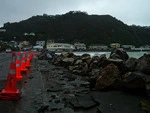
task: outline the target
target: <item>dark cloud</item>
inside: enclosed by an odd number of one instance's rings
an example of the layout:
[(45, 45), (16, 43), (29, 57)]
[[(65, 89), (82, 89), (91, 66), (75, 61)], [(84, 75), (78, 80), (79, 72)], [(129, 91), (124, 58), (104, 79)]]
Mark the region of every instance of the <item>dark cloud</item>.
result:
[(41, 15), (44, 13), (49, 14), (47, 15), (63, 14), (69, 11), (78, 10), (85, 11), (89, 14), (96, 14), (100, 15), (105, 14), (109, 14), (113, 16), (127, 24), (132, 25), (130, 24), (141, 25), (145, 25), (150, 26), (150, 18), (149, 11), (150, 9), (148, 5), (150, 4), (150, 0), (2, 0), (0, 4), (0, 26), (7, 22), (16, 22), (27, 19), (28, 18), (35, 15)]

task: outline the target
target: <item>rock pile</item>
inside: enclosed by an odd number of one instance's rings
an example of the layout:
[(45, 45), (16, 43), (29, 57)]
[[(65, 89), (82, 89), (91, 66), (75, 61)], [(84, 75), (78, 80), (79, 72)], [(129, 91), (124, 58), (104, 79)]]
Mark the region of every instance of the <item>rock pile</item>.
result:
[(48, 62), (55, 65), (62, 66), (66, 68), (72, 73), (80, 76), (84, 76), (88, 78), (90, 82), (90, 88), (93, 89), (105, 90), (112, 89), (121, 89), (129, 91), (136, 91), (149, 94), (150, 92), (150, 54), (145, 54), (141, 57), (138, 59), (130, 57), (129, 56), (124, 50), (120, 49), (115, 49), (117, 50), (112, 51), (108, 59), (105, 54), (98, 56), (91, 57), (89, 54), (84, 54), (81, 56), (74, 55), (72, 52), (65, 52), (60, 55), (56, 55)]

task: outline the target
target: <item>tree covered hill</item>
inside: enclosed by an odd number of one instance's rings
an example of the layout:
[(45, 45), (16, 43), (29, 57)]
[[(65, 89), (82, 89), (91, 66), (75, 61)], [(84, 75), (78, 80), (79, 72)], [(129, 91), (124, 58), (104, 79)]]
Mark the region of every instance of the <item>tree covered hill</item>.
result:
[[(60, 15), (48, 15), (46, 14), (34, 16), (26, 20), (14, 23), (5, 23), (3, 28), (6, 29), (6, 32), (0, 34), (0, 37), (3, 37), (4, 40), (9, 40), (14, 37), (16, 37), (16, 40), (28, 40), (32, 42), (34, 42), (37, 40), (45, 40), (52, 39), (56, 41), (57, 42), (62, 42), (73, 43), (78, 41), (79, 42), (83, 42), (87, 44), (87, 45), (92, 44), (104, 44), (108, 45), (111, 43), (117, 42), (121, 44), (132, 44), (138, 46), (149, 44), (150, 44), (150, 27), (133, 26), (129, 26), (118, 20), (116, 18), (109, 15), (89, 15), (85, 12), (75, 11), (71, 11), (67, 13)], [(35, 36), (25, 36), (24, 33), (35, 33)]]

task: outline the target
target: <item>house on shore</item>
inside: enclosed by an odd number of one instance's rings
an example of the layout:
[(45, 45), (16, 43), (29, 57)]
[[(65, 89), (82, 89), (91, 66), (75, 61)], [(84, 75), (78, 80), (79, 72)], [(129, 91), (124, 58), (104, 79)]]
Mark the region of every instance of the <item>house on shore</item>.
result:
[(54, 41), (50, 40), (48, 40), (46, 44), (46, 49), (50, 51), (60, 52), (63, 51), (74, 51), (75, 49), (74, 45), (66, 43), (54, 43)]
[(19, 48), (23, 50), (29, 50), (33, 47), (32, 46), (28, 41), (21, 41), (23, 42), (19, 42)]
[(0, 32), (6, 32), (6, 29), (0, 29)]
[(89, 46), (89, 50), (108, 50), (108, 46), (104, 44), (92, 44)]
[(112, 43), (111, 42), (110, 47), (115, 49), (116, 48), (120, 48), (120, 44), (118, 43)]
[(136, 51), (150, 51), (150, 45), (146, 45), (142, 46), (138, 48), (131, 48), (131, 50)]
[(86, 50), (86, 45), (83, 43), (75, 42), (77, 43), (74, 43), (75, 50)]
[(40, 46), (44, 47), (45, 45), (45, 41), (36, 41), (36, 46)]
[(122, 48), (126, 50), (132, 50), (130, 49), (134, 48), (136, 47), (134, 45), (121, 45), (121, 49)]

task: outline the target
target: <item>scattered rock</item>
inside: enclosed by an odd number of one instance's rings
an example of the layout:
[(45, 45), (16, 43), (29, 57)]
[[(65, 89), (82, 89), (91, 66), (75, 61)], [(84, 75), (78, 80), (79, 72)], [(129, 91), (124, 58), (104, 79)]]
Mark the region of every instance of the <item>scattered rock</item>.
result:
[(137, 59), (132, 57), (130, 58), (125, 62), (125, 66), (127, 67), (129, 71), (135, 71), (136, 63), (137, 63)]
[[(144, 86), (145, 85), (144, 78), (143, 80), (144, 75), (140, 73), (136, 72), (132, 72), (134, 73), (129, 73), (131, 74), (124, 79), (123, 78), (123, 82), (125, 82), (124, 86), (125, 85), (129, 86), (128, 85), (130, 86), (129, 84), (131, 83), (132, 84), (131, 87), (129, 88), (139, 88)], [(134, 82), (133, 83), (133, 81), (134, 81)], [(135, 84), (134, 85), (134, 83), (135, 83)]]
[(38, 113), (43, 113), (47, 110), (48, 110), (49, 105), (45, 105), (41, 106), (38, 110)]
[(141, 102), (140, 100), (140, 105), (141, 109), (147, 112), (149, 112), (150, 110), (150, 101), (146, 100), (142, 100)]
[(92, 95), (86, 94), (82, 94), (84, 95), (80, 95), (76, 96), (76, 98), (70, 101), (70, 102), (74, 108), (75, 109), (79, 108), (78, 109), (80, 108), (81, 109), (87, 109), (92, 108), (99, 105), (100, 104), (94, 101), (93, 100), (91, 96)]
[(150, 54), (145, 54), (137, 60), (136, 70), (144, 73), (150, 75)]
[(121, 80), (120, 72), (119, 71), (118, 67), (113, 64), (109, 64), (109, 65), (105, 67), (105, 68), (101, 70), (101, 73), (98, 79), (97, 78), (96, 87), (98, 89), (104, 89), (110, 87), (112, 87), (116, 80)]
[(114, 50), (113, 50), (110, 55), (110, 58), (115, 59), (122, 59), (124, 61), (128, 60), (129, 57), (125, 50), (118, 48)]

